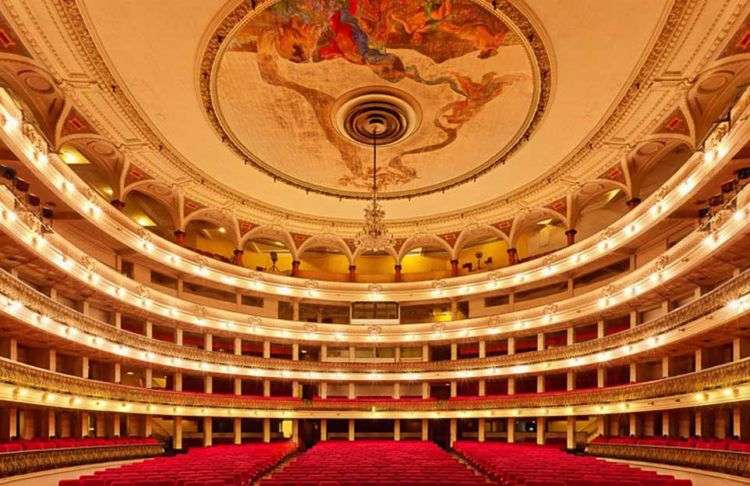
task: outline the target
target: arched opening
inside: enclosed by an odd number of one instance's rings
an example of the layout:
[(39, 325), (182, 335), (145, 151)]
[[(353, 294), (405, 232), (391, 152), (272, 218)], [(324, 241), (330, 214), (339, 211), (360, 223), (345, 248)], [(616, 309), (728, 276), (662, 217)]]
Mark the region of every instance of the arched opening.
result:
[(342, 250), (324, 245), (317, 245), (306, 248), (299, 257), (300, 263), (300, 276), (306, 278), (330, 280), (339, 280), (344, 281), (348, 279), (350, 261), (348, 257)]
[(361, 281), (373, 282), (377, 283), (394, 281), (395, 277), (395, 266), (397, 261), (394, 255), (385, 251), (377, 252), (364, 252), (358, 255), (354, 260), (358, 276)]
[(259, 271), (283, 274), (291, 274), (293, 256), (291, 250), (283, 241), (269, 237), (258, 237), (249, 239), (244, 243), (242, 261), (243, 266)]
[(125, 198), (125, 205), (123, 212), (132, 220), (144, 228), (166, 239), (173, 239), (174, 235), (175, 227), (171, 209), (161, 201), (137, 190), (128, 193)]
[(436, 243), (427, 243), (422, 246), (416, 247), (408, 250), (401, 260), (403, 279), (405, 281), (427, 280), (448, 277), (451, 273), (451, 255), (447, 248), (435, 242)]
[(226, 226), (215, 222), (199, 219), (195, 219), (188, 222), (185, 228), (185, 246), (195, 251), (200, 254), (229, 263), (232, 261), (235, 244), (231, 235), (231, 229)]

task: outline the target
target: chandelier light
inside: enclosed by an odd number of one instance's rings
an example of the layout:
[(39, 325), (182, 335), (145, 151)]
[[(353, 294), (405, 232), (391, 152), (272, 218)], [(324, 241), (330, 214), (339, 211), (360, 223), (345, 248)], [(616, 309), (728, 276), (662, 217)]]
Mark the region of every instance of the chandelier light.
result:
[(356, 245), (366, 251), (375, 252), (381, 252), (393, 247), (394, 243), (393, 235), (389, 232), (385, 224), (385, 211), (378, 201), (377, 194), (377, 150), (378, 126), (382, 125), (385, 121), (375, 116), (370, 119), (370, 122), (373, 127), (372, 132), (373, 165), (372, 172), (372, 195), (370, 203), (364, 210), (364, 222), (361, 231), (356, 235), (355, 239)]

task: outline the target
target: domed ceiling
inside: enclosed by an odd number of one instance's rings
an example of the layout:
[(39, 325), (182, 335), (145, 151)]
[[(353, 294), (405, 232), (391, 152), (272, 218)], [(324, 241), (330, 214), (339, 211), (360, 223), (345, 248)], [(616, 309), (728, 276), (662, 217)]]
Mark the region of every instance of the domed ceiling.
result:
[(64, 101), (54, 146), (105, 143), (115, 153), (105, 169), (110, 199), (123, 198), (133, 190), (160, 190), (178, 227), (201, 207), (241, 221), (245, 232), (257, 227), (279, 227), (298, 235), (332, 234), (351, 239), (360, 229), (372, 177), (370, 131), (378, 126), (378, 186), (389, 228), (400, 238), (422, 233), (449, 234), (477, 224), (511, 232), (529, 215), (542, 213), (572, 227), (583, 203), (599, 194), (619, 192), (618, 200), (638, 199), (643, 174), (633, 174), (628, 165), (628, 155), (660, 131), (692, 145), (686, 91), (727, 46), (730, 28), (746, 16), (744, 2), (689, 0), (578, 0), (574, 2), (509, 0), (183, 0), (163, 2), (80, 0), (18, 0), (0, 4), (0, 13), (19, 35), (18, 42), (49, 76)]
[[(446, 189), (485, 172), (504, 161), (531, 134), (543, 115), (542, 109), (549, 95), (549, 59), (530, 22), (509, 3), (503, 11), (473, 0), (415, 0), (351, 1), (283, 0), (252, 12), (233, 25), (237, 16), (230, 14), (219, 29), (232, 29), (218, 51), (208, 50), (202, 64), (212, 66), (211, 76), (203, 79), (203, 91), (211, 90), (205, 106), (216, 128), (234, 149), (252, 165), (281, 180), (304, 189), (342, 197), (368, 197), (372, 186), (371, 137), (379, 138), (381, 165), (376, 173), (380, 198), (412, 196)], [(384, 122), (378, 134), (367, 122), (376, 115)]]

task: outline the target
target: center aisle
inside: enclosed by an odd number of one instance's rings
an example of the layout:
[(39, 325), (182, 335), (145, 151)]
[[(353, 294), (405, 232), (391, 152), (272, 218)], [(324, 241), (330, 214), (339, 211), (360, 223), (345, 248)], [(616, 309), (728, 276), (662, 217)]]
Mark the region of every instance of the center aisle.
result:
[(329, 441), (319, 443), (295, 459), (269, 478), (258, 482), (262, 486), (286, 486), (292, 484), (303, 486), (392, 486), (396, 485), (413, 486), (485, 486), (489, 484), (485, 478), (478, 475), (433, 443), (420, 441), (397, 441), (362, 440), (353, 442), (345, 441)]

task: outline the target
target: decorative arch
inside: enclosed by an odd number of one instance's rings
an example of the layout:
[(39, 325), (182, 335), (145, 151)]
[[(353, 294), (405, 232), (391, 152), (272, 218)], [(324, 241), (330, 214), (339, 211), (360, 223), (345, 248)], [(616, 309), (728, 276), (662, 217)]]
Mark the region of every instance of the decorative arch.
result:
[(398, 254), (397, 262), (399, 265), (406, 254), (413, 249), (426, 246), (431, 247), (437, 247), (445, 250), (450, 255), (452, 255), (452, 248), (446, 241), (434, 234), (420, 233), (422, 234), (417, 234), (407, 239), (401, 247)]
[(489, 232), (510, 245), (510, 240), (509, 236), (499, 229), (490, 225), (476, 225), (465, 228), (461, 231), (456, 241), (451, 254), (451, 259), (457, 259), (461, 251), (472, 241), (471, 238), (481, 232)]
[(298, 251), (291, 234), (279, 226), (275, 225), (264, 225), (255, 227), (243, 235), (239, 242), (238, 249), (244, 249), (247, 244), (251, 241), (264, 238), (277, 240), (284, 244), (289, 251), (294, 260), (298, 260)]
[(333, 234), (327, 233), (312, 236), (304, 241), (299, 247), (297, 251), (297, 259), (301, 259), (304, 253), (312, 248), (321, 247), (335, 248), (342, 251), (340, 252), (345, 255), (351, 266), (354, 262), (354, 258), (350, 248), (342, 238)]

